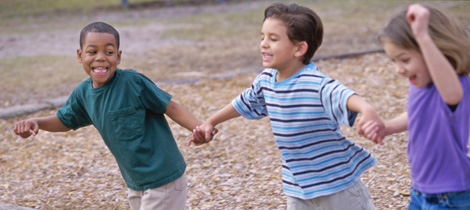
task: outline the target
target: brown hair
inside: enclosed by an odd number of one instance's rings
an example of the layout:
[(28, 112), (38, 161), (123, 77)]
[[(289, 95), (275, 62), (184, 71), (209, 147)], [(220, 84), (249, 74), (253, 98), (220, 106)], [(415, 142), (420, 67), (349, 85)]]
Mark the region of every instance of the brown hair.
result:
[[(459, 25), (459, 22), (452, 17), (446, 15), (437, 9), (423, 5), (425, 7), (429, 10), (430, 14), (429, 25), (429, 33), (436, 45), (455, 69), (457, 74), (462, 75), (466, 75), (470, 73), (470, 40), (469, 36), (463, 27)], [(421, 53), (419, 46), (414, 36), (410, 25), (406, 17), (407, 9), (404, 9), (390, 20), (386, 27), (383, 29), (378, 38), (380, 42), (390, 42), (399, 47), (412, 50)]]
[(272, 5), (265, 9), (265, 14), (263, 22), (268, 18), (272, 17), (278, 19), (282, 21), (286, 24), (287, 28), (287, 34), (289, 38), (292, 42), (299, 42), (306, 41), (308, 45), (308, 49), (304, 56), (303, 63), (308, 64), (316, 51), (320, 46), (322, 42), (323, 34), (323, 26), (321, 20), (317, 14), (310, 9), (305, 7), (300, 6), (296, 4), (292, 4), (286, 5), (281, 3), (277, 3)]

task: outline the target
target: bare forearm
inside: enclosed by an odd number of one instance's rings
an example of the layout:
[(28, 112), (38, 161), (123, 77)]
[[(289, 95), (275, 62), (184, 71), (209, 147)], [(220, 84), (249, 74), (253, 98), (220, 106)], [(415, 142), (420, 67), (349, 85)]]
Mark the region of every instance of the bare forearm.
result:
[(36, 121), (39, 127), (39, 129), (51, 132), (65, 132), (70, 130), (70, 128), (66, 127), (59, 118), (55, 115), (51, 115), (51, 116), (35, 118), (31, 119), (35, 121)]
[(353, 95), (349, 97), (347, 104), (347, 109), (353, 111), (364, 114), (364, 113), (371, 112), (369, 111), (375, 112), (375, 108), (364, 100), (363, 98), (358, 95)]
[(385, 122), (385, 135), (390, 135), (390, 134), (402, 132), (407, 130), (408, 121), (407, 112), (405, 112), (390, 120)]
[(216, 125), (223, 122), (241, 115), (233, 108), (233, 107), (230, 103), (210, 117), (198, 128), (194, 131), (193, 136), (189, 143), (193, 142), (197, 145), (203, 144), (208, 142), (212, 139), (214, 134), (218, 131), (216, 129), (214, 133), (214, 130)]
[(191, 131), (195, 129), (197, 125), (198, 127), (202, 122), (197, 119), (193, 114), (184, 107), (176, 102), (170, 101), (170, 102), (167, 107), (165, 114), (168, 116), (177, 123), (183, 127)]
[(440, 93), (440, 94), (443, 99), (447, 104), (454, 105), (459, 103), (463, 95), (463, 90), (461, 86), (457, 75), (455, 70), (447, 59), (438, 48), (434, 42), (428, 34), (421, 35), (423, 36), (416, 37), (420, 47), (423, 56), (431, 76), (434, 84)]
[(215, 126), (218, 124), (234, 118), (240, 116), (240, 114), (236, 111), (232, 105), (233, 104), (229, 104), (217, 112), (206, 121), (207, 122), (214, 126)]

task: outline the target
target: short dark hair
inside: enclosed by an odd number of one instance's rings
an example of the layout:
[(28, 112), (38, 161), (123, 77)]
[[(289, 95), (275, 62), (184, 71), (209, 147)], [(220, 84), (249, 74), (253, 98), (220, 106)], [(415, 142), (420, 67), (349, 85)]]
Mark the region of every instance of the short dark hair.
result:
[(85, 42), (86, 36), (89, 32), (103, 33), (107, 33), (112, 34), (115, 38), (118, 50), (120, 45), (120, 40), (118, 31), (115, 28), (108, 24), (103, 22), (95, 22), (86, 26), (81, 30), (80, 35), (80, 47), (81, 49), (84, 42)]
[(276, 3), (266, 8), (263, 22), (268, 18), (272, 17), (278, 19), (282, 21), (286, 24), (287, 28), (287, 34), (289, 38), (292, 42), (299, 42), (306, 41), (308, 45), (308, 49), (304, 56), (303, 63), (308, 64), (313, 57), (315, 53), (322, 43), (323, 35), (323, 27), (322, 22), (320, 18), (315, 12), (308, 8), (300, 6), (294, 3), (287, 5), (280, 3)]

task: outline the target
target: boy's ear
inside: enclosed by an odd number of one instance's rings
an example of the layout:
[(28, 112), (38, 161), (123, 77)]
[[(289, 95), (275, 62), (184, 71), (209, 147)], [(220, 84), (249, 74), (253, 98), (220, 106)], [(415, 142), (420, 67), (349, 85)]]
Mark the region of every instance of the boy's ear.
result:
[(308, 45), (306, 41), (302, 41), (302, 42), (297, 43), (297, 50), (294, 55), (297, 57), (301, 57), (304, 56), (307, 51), (308, 47)]
[(82, 55), (82, 50), (81, 49), (77, 49), (77, 56), (79, 63), (80, 63), (84, 62), (82, 60), (81, 53)]
[(117, 64), (120, 64), (122, 51), (120, 50), (118, 50), (117, 57)]

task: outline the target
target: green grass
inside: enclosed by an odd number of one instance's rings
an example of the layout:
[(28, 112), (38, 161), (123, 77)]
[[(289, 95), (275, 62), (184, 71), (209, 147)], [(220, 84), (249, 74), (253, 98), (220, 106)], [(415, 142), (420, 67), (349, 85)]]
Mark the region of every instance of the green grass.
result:
[(2, 72), (1, 86), (3, 91), (28, 90), (41, 92), (41, 90), (52, 90), (61, 84), (77, 84), (88, 76), (82, 69), (81, 65), (77, 61), (75, 57), (71, 56), (51, 56), (46, 56), (22, 57), (10, 59), (0, 59), (0, 72)]
[(175, 24), (192, 24), (191, 27), (171, 29), (164, 32), (163, 37), (168, 38), (172, 37), (174, 38), (190, 40), (222, 40), (228, 37), (235, 37), (239, 39), (245, 39), (254, 35), (257, 36), (262, 22), (262, 14), (257, 10), (255, 11), (250, 11), (239, 13), (211, 14), (202, 14), (200, 15), (182, 18), (172, 20), (171, 22)]

